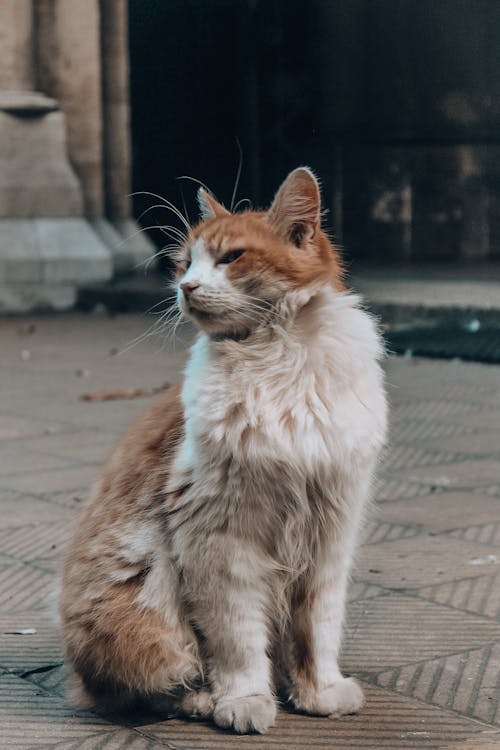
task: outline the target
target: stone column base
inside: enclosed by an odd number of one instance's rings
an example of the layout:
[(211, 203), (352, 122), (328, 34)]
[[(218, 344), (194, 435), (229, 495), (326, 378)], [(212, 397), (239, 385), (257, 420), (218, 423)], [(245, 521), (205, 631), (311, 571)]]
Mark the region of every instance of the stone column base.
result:
[(112, 276), (113, 268), (112, 253), (96, 234), (89, 223), (84, 218), (33, 218), (0, 219), (0, 312), (19, 313), (39, 309), (63, 310), (71, 308), (75, 303), (78, 287), (88, 283), (107, 281)]

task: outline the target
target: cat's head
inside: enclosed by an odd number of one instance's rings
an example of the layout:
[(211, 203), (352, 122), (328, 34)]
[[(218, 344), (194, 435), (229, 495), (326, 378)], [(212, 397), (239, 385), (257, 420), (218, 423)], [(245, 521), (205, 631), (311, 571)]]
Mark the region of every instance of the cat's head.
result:
[(310, 298), (326, 285), (342, 289), (341, 263), (337, 252), (321, 228), (321, 198), (318, 182), (309, 168), (301, 167), (291, 172), (279, 189), (268, 211), (248, 211), (230, 213), (202, 188), (198, 194), (203, 219), (190, 232), (181, 250), (176, 274), (177, 300), (180, 309), (202, 330), (214, 337), (244, 337), (271, 318), (283, 301), (302, 289), (304, 299)]

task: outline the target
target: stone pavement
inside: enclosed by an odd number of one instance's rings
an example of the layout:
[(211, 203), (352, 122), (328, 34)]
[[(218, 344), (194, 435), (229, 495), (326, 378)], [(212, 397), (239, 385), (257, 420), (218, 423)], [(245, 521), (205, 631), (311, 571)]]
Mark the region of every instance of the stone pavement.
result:
[(186, 352), (182, 338), (163, 347), (161, 338), (151, 337), (120, 355), (116, 352), (146, 330), (151, 322), (142, 316), (75, 315), (0, 320), (0, 748), (74, 750), (178, 748), (265, 748), (283, 750), (290, 748), (442, 748), (464, 750), (500, 748), (500, 367), (402, 358), (386, 362), (392, 414), (391, 445), (386, 454), (377, 489), (378, 503), (370, 518), (351, 589), (343, 659), (344, 671), (357, 675), (366, 689), (367, 703), (361, 714), (335, 721), (281, 711), (277, 726), (266, 737), (227, 735), (209, 724), (135, 717), (110, 720), (72, 710), (64, 701), (64, 670), (54, 617), (56, 581), (62, 551), (79, 507), (100, 464), (124, 426), (148, 402), (148, 397), (104, 402), (80, 401), (82, 393), (121, 388), (153, 388), (178, 377)]

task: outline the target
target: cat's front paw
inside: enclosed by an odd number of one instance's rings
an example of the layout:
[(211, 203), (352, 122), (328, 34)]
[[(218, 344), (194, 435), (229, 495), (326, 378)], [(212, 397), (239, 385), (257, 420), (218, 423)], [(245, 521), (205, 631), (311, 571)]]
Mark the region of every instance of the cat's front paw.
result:
[(232, 728), (239, 733), (249, 733), (253, 732), (264, 733), (274, 724), (276, 716), (276, 705), (271, 695), (257, 694), (232, 699), (228, 698), (217, 701), (213, 715), (213, 719), (218, 726), (226, 728)]
[(347, 714), (352, 714), (358, 712), (361, 708), (364, 702), (364, 697), (362, 689), (354, 679), (341, 677), (335, 682), (321, 690), (308, 692), (293, 699), (296, 707), (297, 708), (311, 714), (324, 715), (334, 718)]

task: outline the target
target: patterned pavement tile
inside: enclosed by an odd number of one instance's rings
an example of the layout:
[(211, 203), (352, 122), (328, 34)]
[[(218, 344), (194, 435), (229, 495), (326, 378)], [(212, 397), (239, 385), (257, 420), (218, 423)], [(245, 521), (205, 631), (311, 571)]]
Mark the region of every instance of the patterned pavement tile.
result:
[(448, 414), (441, 416), (439, 421), (446, 424), (460, 425), (465, 424), (469, 427), (481, 430), (498, 430), (500, 423), (500, 410), (496, 409), (491, 409), (482, 411), (474, 407), (474, 410), (466, 414), (466, 419), (463, 415), (452, 414)]
[[(447, 533), (450, 537), (467, 541), (472, 541), (488, 545), (500, 546), (500, 522), (491, 522), (453, 530)], [(498, 502), (499, 509), (500, 511), (500, 502)]]
[(89, 486), (97, 476), (98, 470), (94, 464), (89, 466), (72, 466), (68, 468), (62, 468), (24, 474), (18, 474), (0, 477), (0, 486), (9, 489), (24, 493), (42, 494), (46, 495), (85, 486)]
[(76, 464), (72, 460), (57, 456), (45, 455), (32, 450), (26, 450), (23, 445), (22, 451), (19, 445), (9, 442), (0, 442), (0, 476), (4, 479), (10, 476), (21, 474), (23, 475), (37, 473), (41, 471), (63, 468)]
[(492, 571), (486, 569), (487, 565), (478, 563), (488, 554), (488, 547), (472, 542), (465, 542), (448, 537), (423, 535), (405, 539), (364, 546), (359, 553), (356, 568), (356, 575), (359, 579), (386, 587), (398, 589), (410, 589), (465, 578), (484, 575)]
[(488, 566), (485, 573), (492, 573), (475, 578), (470, 578), (421, 588), (415, 593), (420, 597), (427, 600), (447, 605), (457, 610), (462, 610), (475, 613), (500, 620), (500, 571), (495, 573), (496, 565), (493, 569)]
[(500, 726), (500, 642), (481, 648), (379, 672), (371, 676), (375, 685), (388, 688), (404, 695), (416, 698), (426, 703), (440, 706), (488, 723)]
[(116, 435), (108, 434), (98, 430), (87, 429), (64, 434), (40, 437), (35, 438), (24, 441), (24, 445), (30, 450), (44, 455), (62, 457), (67, 460), (88, 464), (95, 463), (99, 464), (106, 459), (116, 441)]
[(0, 489), (1, 528), (15, 527), (36, 522), (46, 522), (55, 521), (63, 517), (71, 520), (73, 516), (69, 511), (56, 507), (40, 499), (33, 495), (26, 495), (13, 490), (4, 489)]
[(441, 464), (417, 467), (408, 470), (400, 469), (393, 471), (393, 476), (405, 481), (456, 489), (464, 488), (469, 489), (492, 485), (500, 481), (500, 462), (493, 459), (486, 460), (468, 460), (452, 463)]
[[(52, 665), (60, 665), (63, 660), (61, 640), (58, 632), (56, 616), (51, 617), (47, 612), (35, 611), (0, 615), (0, 667), (20, 674), (35, 669)], [(35, 630), (33, 634), (18, 634), (19, 630)]]
[(380, 521), (376, 521), (367, 525), (362, 536), (362, 540), (364, 544), (377, 544), (382, 542), (391, 541), (417, 536), (421, 530), (410, 525)]
[(22, 673), (22, 677), (30, 682), (39, 686), (47, 692), (52, 693), (62, 698), (65, 698), (66, 692), (67, 671), (64, 665), (52, 666), (54, 665), (49, 665), (31, 670), (27, 670)]
[(378, 586), (360, 581), (352, 580), (349, 586), (348, 593), (348, 601), (354, 601), (360, 599), (368, 599), (388, 593), (386, 590)]
[[(15, 528), (8, 527), (0, 531), (0, 548), (4, 553), (20, 561), (36, 563), (38, 567), (54, 570), (54, 566), (59, 561), (68, 541), (69, 535), (74, 524), (74, 519), (70, 521), (58, 521), (51, 523), (36, 523)], [(1, 587), (0, 589), (0, 602), (1, 600)]]
[(5, 749), (25, 750), (30, 747), (49, 745), (53, 748), (56, 743), (65, 740), (82, 740), (103, 729), (109, 730), (110, 726), (105, 720), (90, 714), (77, 713), (65, 705), (63, 701), (47, 694), (36, 686), (14, 675), (0, 675), (0, 714), (1, 740)]
[(46, 608), (48, 599), (54, 590), (54, 577), (50, 572), (27, 564), (18, 563), (14, 561), (12, 565), (0, 570), (0, 611), (4, 613), (24, 612), (42, 608)]
[(450, 452), (447, 453), (435, 451), (431, 452), (421, 447), (412, 445), (401, 444), (389, 447), (383, 460), (381, 466), (383, 472), (387, 473), (393, 470), (410, 467), (425, 466), (452, 462), (456, 460), (456, 455)]
[(18, 438), (25, 438), (37, 436), (47, 436), (62, 432), (68, 429), (66, 425), (60, 423), (49, 421), (39, 421), (31, 418), (18, 416), (9, 416), (4, 413), (0, 417), (0, 440), (14, 440)]
[(401, 443), (417, 444), (439, 438), (452, 438), (456, 436), (462, 436), (474, 433), (475, 427), (462, 423), (448, 423), (423, 420), (415, 420), (399, 419), (395, 417), (391, 418), (390, 435), (391, 443), (395, 446)]
[(114, 731), (102, 731), (99, 734), (77, 740), (42, 746), (38, 744), (27, 747), (26, 750), (153, 750), (160, 747), (168, 750), (170, 746), (166, 743), (160, 743), (156, 741), (148, 739), (133, 730), (124, 730)]
[[(390, 474), (387, 477), (380, 473), (375, 482), (374, 497), (379, 502), (389, 502), (402, 499), (410, 499), (429, 494), (433, 489), (432, 482), (427, 485), (423, 484), (411, 483), (401, 480), (394, 479)], [(442, 492), (442, 488), (438, 487), (435, 491)]]
[(462, 418), (466, 415), (479, 410), (476, 405), (460, 401), (428, 399), (430, 400), (411, 402), (406, 401), (394, 407), (394, 419), (410, 419), (437, 421), (447, 417)]
[(344, 668), (349, 672), (379, 671), (387, 667), (396, 667), (489, 645), (500, 638), (500, 630), (498, 622), (410, 596), (392, 594), (367, 600), (353, 602), (349, 604), (345, 641), (342, 660)]
[(492, 429), (465, 435), (441, 438), (434, 440), (429, 440), (426, 444), (426, 450), (475, 456), (476, 455), (495, 455), (500, 456), (500, 429), (495, 430)]
[(460, 529), (473, 525), (500, 521), (500, 499), (483, 494), (472, 494), (467, 491), (446, 491), (430, 493), (430, 495), (419, 497), (418, 502), (409, 502), (405, 500), (384, 504), (380, 511), (381, 518), (389, 523), (413, 524), (421, 528), (434, 532), (450, 531), (454, 529)]
[(300, 715), (283, 711), (279, 712), (276, 726), (265, 736), (238, 736), (224, 734), (212, 725), (175, 720), (140, 726), (141, 732), (160, 741), (165, 741), (178, 750), (206, 750), (255, 748), (259, 750), (282, 750), (318, 748), (337, 750), (367, 750), (385, 748), (403, 749), (432, 748), (436, 750), (447, 741), (457, 742), (468, 738), (481, 739), (489, 729), (474, 721), (370, 685), (366, 685), (366, 703), (360, 714), (333, 720), (326, 718)]

